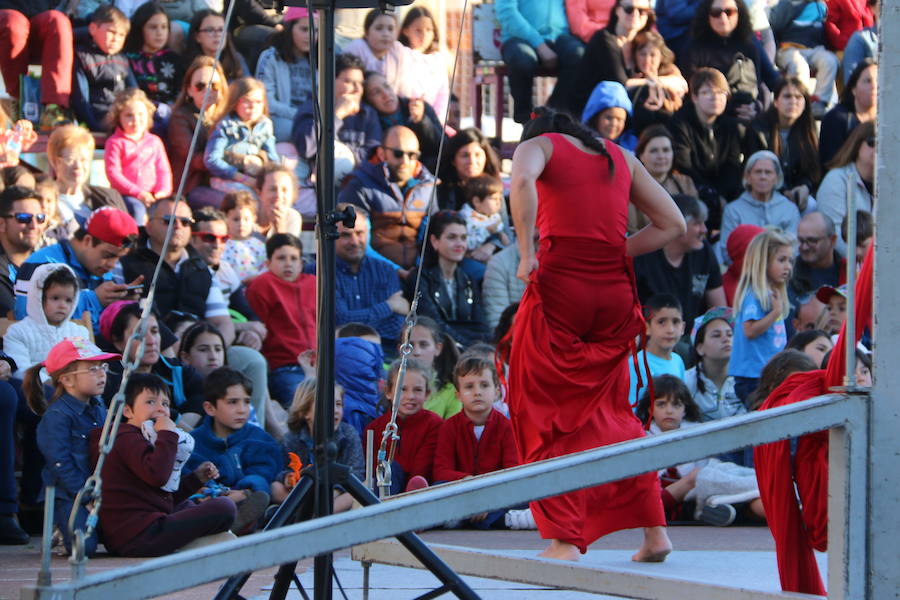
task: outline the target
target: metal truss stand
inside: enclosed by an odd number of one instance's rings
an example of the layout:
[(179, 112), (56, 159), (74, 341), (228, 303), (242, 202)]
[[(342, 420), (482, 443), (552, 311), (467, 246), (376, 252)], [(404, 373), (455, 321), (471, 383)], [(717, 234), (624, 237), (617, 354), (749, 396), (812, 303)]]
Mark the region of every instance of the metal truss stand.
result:
[[(265, 528), (271, 530), (294, 520), (325, 517), (331, 514), (334, 488), (337, 483), (365, 507), (377, 504), (380, 500), (342, 465), (336, 464), (336, 447), (333, 440), (334, 422), (334, 400), (335, 262), (334, 241), (337, 237), (337, 223), (342, 222), (352, 229), (356, 216), (352, 209), (340, 212), (335, 210), (334, 151), (335, 10), (341, 8), (371, 8), (410, 4), (413, 0), (284, 0), (286, 5), (305, 6), (317, 11), (319, 18), (317, 56), (319, 118), (317, 174), (318, 221), (317, 300), (317, 386), (313, 435), (315, 441), (314, 464), (304, 470), (300, 480)], [(398, 540), (438, 577), (443, 586), (422, 597), (431, 598), (449, 591), (461, 599), (474, 600), (479, 598), (461, 578), (454, 572), (413, 533), (397, 535)], [(316, 556), (314, 567), (314, 599), (319, 600), (332, 600), (332, 553)], [(283, 600), (295, 576), (296, 562), (280, 566), (270, 598)], [(230, 578), (216, 596), (216, 600), (232, 600), (250, 575), (242, 574)]]
[[(421, 599), (430, 598), (449, 592), (464, 600), (476, 600), (480, 597), (414, 533), (404, 533), (396, 536), (399, 542), (442, 582), (442, 586), (420, 597)], [(308, 493), (315, 489), (316, 474), (323, 470), (310, 466), (305, 469), (298, 483), (265, 527), (267, 531), (313, 515), (315, 511), (310, 500), (316, 499)], [(331, 461), (328, 468), (329, 480), (335, 485), (342, 487), (364, 506), (371, 506), (380, 502), (376, 495), (355, 477), (347, 466)], [(296, 562), (280, 565), (269, 600), (284, 600), (293, 581), (305, 598), (305, 594), (296, 577)], [(216, 600), (233, 600), (250, 575), (246, 573), (229, 578), (216, 596)], [(316, 580), (315, 597), (319, 599), (320, 582)], [(330, 583), (331, 572), (326, 575)]]

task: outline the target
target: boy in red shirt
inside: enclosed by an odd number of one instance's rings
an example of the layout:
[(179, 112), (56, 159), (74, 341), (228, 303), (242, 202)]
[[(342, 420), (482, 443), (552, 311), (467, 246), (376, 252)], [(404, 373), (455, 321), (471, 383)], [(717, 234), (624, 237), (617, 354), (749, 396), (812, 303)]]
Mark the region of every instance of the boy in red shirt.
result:
[[(508, 419), (492, 407), (499, 398), (499, 380), (494, 364), (490, 359), (474, 354), (464, 354), (455, 366), (454, 377), (458, 397), (464, 409), (443, 423), (440, 430), (434, 463), (434, 478), (436, 482), (445, 482), (458, 480), (516, 466), (518, 462), (512, 429)], [(474, 515), (462, 522), (449, 522), (444, 527), (457, 527), (464, 524), (480, 529), (513, 528), (517, 529), (534, 528), (529, 509), (522, 510), (499, 510)]]
[(298, 355), (316, 346), (316, 280), (314, 275), (303, 273), (302, 244), (296, 236), (289, 234), (275, 234), (266, 241), (267, 271), (254, 278), (247, 288), (246, 296), (253, 310), (267, 327), (267, 334), (261, 351), (267, 360), (270, 368), (269, 387), (271, 396), (286, 407), (290, 406), (294, 392), (304, 378), (303, 368), (298, 364)]

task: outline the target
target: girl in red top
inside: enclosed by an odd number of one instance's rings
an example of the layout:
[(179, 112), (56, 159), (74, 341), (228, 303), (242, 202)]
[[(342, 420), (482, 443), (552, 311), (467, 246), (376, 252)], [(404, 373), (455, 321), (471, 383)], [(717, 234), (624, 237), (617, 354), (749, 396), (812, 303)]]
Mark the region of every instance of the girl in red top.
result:
[[(439, 416), (423, 407), (431, 391), (431, 370), (414, 359), (409, 359), (401, 391), (397, 422), (399, 441), (391, 465), (391, 495), (424, 487), (431, 481), (439, 430), (444, 421)], [(373, 431), (376, 448), (380, 445), (385, 426), (390, 422), (391, 416), (390, 406), (393, 401), (400, 365), (399, 360), (391, 364), (384, 395), (388, 403), (388, 410), (365, 428)], [(392, 444), (389, 440), (386, 449), (389, 457)], [(377, 451), (375, 457), (377, 469)]]
[[(574, 122), (570, 117), (542, 107), (527, 125), (513, 159), (511, 204), (521, 255), (517, 276), (528, 284), (515, 319), (510, 356), (508, 404), (520, 460), (532, 462), (641, 437), (645, 434), (628, 401), (629, 382), (627, 360), (636, 350), (634, 340), (644, 327), (636, 292), (631, 257), (659, 249), (685, 231), (685, 222), (669, 195), (633, 156)], [(621, 529), (645, 527), (644, 543), (632, 559), (636, 561), (662, 561), (671, 550), (657, 476), (655, 472), (530, 503), (541, 536), (552, 541), (541, 556), (575, 561), (599, 537)], [(625, 240), (629, 200), (650, 219), (650, 224)], [(535, 225), (540, 233), (539, 260), (534, 247)]]

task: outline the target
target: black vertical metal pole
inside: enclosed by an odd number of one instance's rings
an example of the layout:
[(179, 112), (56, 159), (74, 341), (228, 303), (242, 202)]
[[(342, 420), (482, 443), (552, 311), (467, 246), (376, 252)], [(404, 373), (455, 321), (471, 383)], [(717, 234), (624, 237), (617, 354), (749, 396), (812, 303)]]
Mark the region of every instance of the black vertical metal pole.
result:
[[(329, 474), (329, 467), (333, 458), (334, 402), (334, 346), (335, 317), (334, 308), (335, 282), (335, 264), (332, 214), (335, 208), (334, 163), (334, 96), (335, 76), (334, 21), (335, 10), (332, 2), (313, 2), (319, 8), (318, 45), (319, 100), (321, 121), (317, 164), (318, 230), (317, 282), (317, 342), (318, 354), (316, 364), (318, 382), (315, 407), (314, 430), (316, 471), (314, 516), (318, 518), (330, 515), (332, 511), (332, 485)], [(319, 600), (332, 600), (332, 557), (331, 553), (315, 557), (314, 568), (314, 599)]]

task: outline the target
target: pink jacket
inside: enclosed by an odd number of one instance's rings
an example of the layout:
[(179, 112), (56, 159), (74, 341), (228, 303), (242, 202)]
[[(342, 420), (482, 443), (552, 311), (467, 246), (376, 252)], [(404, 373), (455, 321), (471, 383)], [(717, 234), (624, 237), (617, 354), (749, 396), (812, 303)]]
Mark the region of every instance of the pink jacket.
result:
[(586, 43), (599, 30), (605, 27), (609, 20), (610, 12), (615, 4), (615, 0), (565, 0), (566, 12), (571, 33)]
[(127, 138), (121, 129), (117, 128), (115, 132), (106, 142), (104, 156), (106, 174), (111, 187), (124, 195), (135, 197), (145, 191), (165, 196), (172, 194), (172, 169), (162, 141), (159, 137), (148, 132), (138, 141)]

